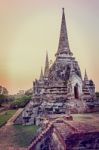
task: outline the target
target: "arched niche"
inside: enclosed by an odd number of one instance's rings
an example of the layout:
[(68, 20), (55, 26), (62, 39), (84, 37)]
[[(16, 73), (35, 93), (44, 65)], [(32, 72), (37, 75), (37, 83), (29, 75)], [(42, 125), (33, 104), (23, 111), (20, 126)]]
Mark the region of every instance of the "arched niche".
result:
[(79, 99), (79, 85), (76, 83), (74, 87), (74, 95), (75, 99)]

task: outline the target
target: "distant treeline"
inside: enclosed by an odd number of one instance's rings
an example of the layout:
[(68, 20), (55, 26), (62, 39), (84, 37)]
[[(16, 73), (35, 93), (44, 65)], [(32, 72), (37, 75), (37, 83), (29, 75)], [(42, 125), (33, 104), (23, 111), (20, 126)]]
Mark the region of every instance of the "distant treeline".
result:
[(3, 107), (7, 104), (9, 107), (14, 109), (19, 108), (25, 107), (26, 104), (31, 100), (32, 94), (32, 90), (30, 89), (26, 91), (25, 92), (25, 93), (21, 95), (22, 94), (18, 95), (19, 94), (13, 95), (8, 95), (8, 91), (5, 87), (1, 86), (0, 87), (0, 107), (2, 107), (3, 105)]
[(24, 95), (22, 96), (21, 96), (17, 98), (14, 98), (16, 99), (12, 102), (11, 103), (10, 108), (16, 109), (17, 108), (21, 108), (25, 107), (25, 106), (31, 99), (31, 95), (27, 96), (29, 95)]

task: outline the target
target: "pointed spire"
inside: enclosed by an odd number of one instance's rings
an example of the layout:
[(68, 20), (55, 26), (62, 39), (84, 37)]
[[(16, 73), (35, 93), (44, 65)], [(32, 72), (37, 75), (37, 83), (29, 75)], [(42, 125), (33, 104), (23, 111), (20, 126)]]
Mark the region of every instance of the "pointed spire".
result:
[(44, 76), (47, 76), (48, 75), (49, 67), (49, 61), (48, 56), (48, 52), (46, 52), (46, 58), (45, 65)]
[(88, 81), (88, 78), (87, 73), (85, 68), (85, 72), (84, 81)]
[(43, 78), (43, 71), (41, 67), (41, 72), (39, 81), (40, 80), (44, 79)]
[(63, 53), (67, 54), (71, 54), (70, 55), (72, 54), (70, 51), (68, 39), (67, 29), (66, 25), (65, 16), (64, 9), (63, 7), (62, 19), (61, 23), (60, 36), (59, 41), (58, 50), (56, 55), (61, 54), (65, 54)]

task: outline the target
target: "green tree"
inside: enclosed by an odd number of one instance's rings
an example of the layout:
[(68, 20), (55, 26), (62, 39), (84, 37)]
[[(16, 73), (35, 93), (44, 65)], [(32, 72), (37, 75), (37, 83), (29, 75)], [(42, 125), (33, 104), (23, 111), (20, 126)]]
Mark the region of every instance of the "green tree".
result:
[(0, 85), (0, 94), (7, 95), (8, 95), (8, 90), (4, 87)]
[(11, 103), (10, 107), (13, 108), (20, 108), (25, 107), (26, 104), (31, 100), (31, 96), (23, 95), (25, 96), (18, 97), (20, 98), (15, 98), (15, 100)]
[(8, 91), (4, 86), (3, 88), (3, 93), (4, 95), (8, 95)]
[(7, 97), (5, 95), (1, 94), (0, 95), (0, 107), (2, 104), (3, 103), (7, 100)]

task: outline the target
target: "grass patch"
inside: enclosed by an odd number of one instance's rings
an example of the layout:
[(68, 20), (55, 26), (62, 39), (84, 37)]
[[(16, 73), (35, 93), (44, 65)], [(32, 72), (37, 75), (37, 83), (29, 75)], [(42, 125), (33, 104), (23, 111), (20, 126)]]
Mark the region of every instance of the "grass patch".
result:
[(93, 118), (91, 114), (75, 114), (77, 115), (73, 115), (74, 120), (83, 121), (87, 120), (87, 121), (92, 119)]
[(92, 117), (90, 116), (79, 116), (76, 118), (81, 119), (92, 119)]
[(4, 111), (4, 112), (0, 114), (0, 127), (4, 125), (14, 114), (16, 111), (17, 110), (6, 110), (8, 111)]
[(21, 147), (25, 147), (29, 146), (29, 145), (33, 139), (34, 135), (35, 136), (37, 132), (37, 129), (40, 128), (34, 125), (22, 126), (24, 125), (14, 125), (15, 133), (14, 137), (14, 141), (13, 142), (19, 146)]

